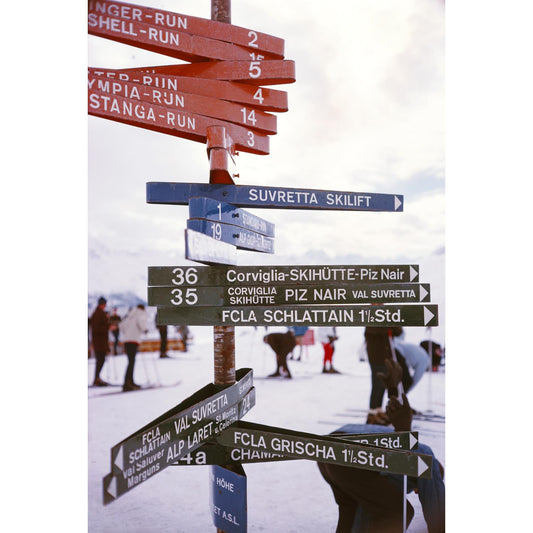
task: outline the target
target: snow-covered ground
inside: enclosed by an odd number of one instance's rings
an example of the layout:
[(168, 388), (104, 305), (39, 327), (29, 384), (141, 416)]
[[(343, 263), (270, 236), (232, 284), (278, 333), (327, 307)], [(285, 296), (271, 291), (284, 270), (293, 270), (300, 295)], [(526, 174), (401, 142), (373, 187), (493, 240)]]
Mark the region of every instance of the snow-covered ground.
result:
[[(88, 519), (90, 532), (163, 532), (196, 533), (215, 531), (209, 509), (209, 466), (171, 466), (104, 507), (102, 500), (102, 478), (110, 471), (110, 450), (112, 446), (177, 404), (213, 380), (213, 327), (192, 327), (193, 342), (188, 353), (172, 352), (173, 359), (159, 359), (157, 354), (138, 354), (134, 380), (142, 385), (159, 379), (166, 385), (181, 380), (178, 386), (130, 393), (109, 394), (110, 388), (89, 388), (88, 413)], [(322, 374), (322, 348), (319, 344), (309, 347), (307, 355), (302, 362), (288, 361), (294, 379), (261, 379), (275, 369), (275, 356), (269, 346), (263, 343), (264, 328), (236, 328), (236, 368), (253, 367), (256, 390), (256, 404), (244, 419), (248, 421), (318, 434), (326, 434), (347, 423), (365, 423), (366, 414), (349, 409), (367, 409), (370, 390), (369, 362), (360, 360), (359, 352), (363, 339), (363, 328), (340, 328), (333, 363), (343, 374)], [(337, 508), (330, 488), (321, 477), (315, 463), (310, 460), (243, 464), (247, 476), (248, 498), (248, 530), (280, 533), (301, 532), (334, 532), (336, 526)], [(409, 395), (411, 405), (418, 410), (444, 414), (444, 368), (437, 373), (428, 373)], [(414, 422), (413, 429), (419, 431), (420, 440), (430, 445), (439, 459), (444, 464), (444, 424), (440, 422)], [(108, 358), (101, 377), (121, 384), (126, 364), (125, 355)], [(422, 533), (426, 528), (416, 495), (410, 494), (408, 498), (415, 508), (415, 517), (408, 531)], [(88, 359), (88, 382), (93, 381), (94, 359)]]

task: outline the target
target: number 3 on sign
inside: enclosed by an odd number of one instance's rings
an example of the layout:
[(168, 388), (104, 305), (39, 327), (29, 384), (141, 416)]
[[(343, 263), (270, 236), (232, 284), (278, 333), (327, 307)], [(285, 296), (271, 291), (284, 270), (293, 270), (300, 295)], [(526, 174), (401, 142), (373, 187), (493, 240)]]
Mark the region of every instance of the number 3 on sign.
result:
[(252, 131), (248, 131), (247, 133), (249, 138), (247, 142), (247, 144), (251, 147), (253, 147), (255, 144), (255, 139), (254, 134)]

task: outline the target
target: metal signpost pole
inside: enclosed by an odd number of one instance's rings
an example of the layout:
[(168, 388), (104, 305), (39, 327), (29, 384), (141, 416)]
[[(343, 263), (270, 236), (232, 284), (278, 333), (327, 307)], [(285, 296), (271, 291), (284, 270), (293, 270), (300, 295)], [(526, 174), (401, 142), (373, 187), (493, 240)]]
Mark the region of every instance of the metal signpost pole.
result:
[[(213, 326), (214, 340), (214, 384), (226, 385), (235, 383), (235, 326), (218, 326)], [(227, 23), (231, 23), (231, 0), (211, 0), (211, 19), (217, 21)], [(215, 172), (210, 174), (210, 183), (224, 183)], [(225, 532), (217, 527), (217, 533), (223, 533)], [(225, 156), (227, 159), (227, 152)]]
[[(235, 339), (234, 326), (214, 326), (214, 383), (223, 385), (235, 383)], [(211, 0), (211, 20), (227, 23), (231, 23), (231, 0)], [(212, 175), (209, 183), (218, 183), (218, 176)]]

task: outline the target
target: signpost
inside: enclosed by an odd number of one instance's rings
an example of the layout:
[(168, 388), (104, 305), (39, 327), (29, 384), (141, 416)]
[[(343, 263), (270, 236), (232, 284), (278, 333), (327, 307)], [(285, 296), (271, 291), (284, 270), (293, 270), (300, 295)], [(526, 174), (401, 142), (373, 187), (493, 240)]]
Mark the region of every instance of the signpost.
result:
[(200, 36), (236, 44), (250, 48), (262, 53), (267, 53), (280, 59), (284, 57), (284, 40), (264, 33), (216, 21), (163, 10), (120, 2), (101, 0), (89, 0), (89, 21), (107, 16), (150, 25), (170, 31), (178, 30), (187, 34)]
[(213, 79), (242, 82), (253, 86), (286, 84), (295, 82), (295, 65), (293, 60), (263, 60), (252, 54), (252, 59), (227, 61), (216, 61), (152, 67), (155, 73), (179, 76), (187, 76), (205, 79)]
[(170, 108), (116, 95), (112, 95), (93, 89), (88, 89), (88, 110), (90, 115), (96, 116), (171, 135), (205, 143), (207, 138), (207, 128), (214, 125), (224, 126), (235, 142), (235, 146), (244, 152), (264, 155), (269, 153), (269, 138), (259, 132), (231, 123), (185, 111)]
[(274, 253), (274, 240), (254, 231), (252, 231), (233, 225), (220, 222), (213, 222), (208, 220), (194, 219), (189, 219), (187, 222), (187, 228), (207, 235), (218, 241), (222, 241), (234, 245), (238, 248), (242, 249), (253, 250), (266, 253)]
[(222, 389), (212, 384), (208, 385), (173, 408), (114, 446), (111, 451), (111, 473), (104, 478), (104, 503), (108, 503), (143, 482), (215, 436), (247, 413), (255, 403), (255, 394), (251, 369), (241, 369), (236, 373), (237, 383)]
[(226, 203), (203, 197), (191, 198), (189, 202), (189, 217), (192, 219), (197, 218), (230, 224), (254, 231), (263, 235), (270, 237), (274, 237), (275, 233), (275, 225), (249, 212)]
[(237, 247), (222, 241), (218, 241), (202, 233), (189, 229), (185, 229), (185, 257), (190, 260), (208, 264), (212, 264), (237, 265), (236, 253)]
[(225, 121), (235, 123), (262, 133), (276, 134), (277, 129), (277, 117), (260, 110), (248, 108), (240, 104), (205, 96), (148, 86), (141, 86), (136, 83), (120, 80), (112, 80), (98, 76), (89, 74), (88, 83), (89, 89), (112, 95), (120, 96), (148, 104), (161, 106), (171, 109), (219, 119)]
[(247, 485), (245, 472), (239, 462), (230, 466), (224, 467), (216, 465), (211, 467), (210, 478), (211, 476), (211, 483), (210, 504), (214, 525), (218, 528), (228, 533), (246, 533), (247, 529)]
[(172, 308), (164, 307), (158, 308), (156, 319), (158, 325), (175, 325), (185, 323), (191, 325), (262, 326), (348, 326), (356, 327), (377, 326), (383, 327), (406, 326), (438, 326), (437, 305), (393, 305), (367, 306), (368, 305), (294, 306), (212, 307), (176, 307)]
[(266, 111), (284, 112), (288, 110), (288, 101), (286, 92), (263, 87), (258, 87), (243, 83), (206, 79), (194, 78), (157, 73), (152, 66), (143, 68), (125, 69), (88, 68), (89, 75), (98, 76), (112, 80), (121, 80), (139, 84), (145, 86), (158, 88), (162, 90), (170, 90), (205, 96), (248, 105)]
[(387, 282), (414, 283), (419, 281), (419, 265), (299, 265), (295, 266), (279, 265), (269, 265), (267, 266), (237, 266), (233, 267), (221, 266), (212, 268), (195, 266), (156, 266), (148, 267), (148, 286), (179, 286), (183, 285), (198, 286), (227, 286), (314, 285), (328, 285), (342, 283), (383, 283)]
[[(207, 442), (174, 463), (177, 466), (230, 464), (237, 463), (252, 463), (296, 460), (298, 457), (239, 446), (231, 446), (214, 442)], [(340, 438), (344, 441), (354, 442), (379, 448), (381, 447), (396, 450), (412, 451), (418, 447), (418, 432), (407, 432), (329, 435), (328, 437)], [(268, 432), (285, 431), (281, 428), (276, 428), (252, 423), (248, 423), (248, 427)], [(233, 425), (235, 429), (241, 428), (240, 422), (237, 422)], [(305, 433), (300, 435), (305, 438)]]
[(258, 428), (257, 425), (241, 422), (238, 427), (230, 427), (219, 435), (216, 440), (219, 444), (259, 451), (270, 453), (279, 453), (297, 458), (329, 463), (392, 474), (410, 475), (416, 477), (431, 478), (432, 456), (380, 447), (375, 447), (330, 436), (321, 436), (279, 428)]
[(288, 305), (295, 304), (314, 305), (321, 304), (398, 303), (417, 303), (430, 301), (430, 289), (429, 284), (349, 284), (340, 283), (335, 285), (317, 286), (278, 286), (272, 285), (265, 287), (252, 285), (239, 287), (233, 286), (221, 287), (188, 286), (148, 287), (148, 305), (160, 307), (243, 306), (266, 305)]
[(170, 28), (160, 25), (140, 22), (134, 17), (127, 19), (89, 12), (88, 19), (88, 28), (89, 34), (109, 39), (118, 42), (186, 61), (227, 60), (241, 60), (255, 63), (260, 57), (268, 60), (281, 61), (275, 59), (276, 55), (265, 51), (257, 55), (257, 49), (251, 46), (241, 46), (236, 44), (187, 33), (180, 28)]
[(234, 184), (229, 163), (238, 150), (263, 156), (269, 153), (269, 134), (277, 133), (277, 118), (268, 111), (287, 112), (287, 93), (262, 86), (295, 82), (295, 63), (284, 58), (284, 40), (263, 33), (231, 25), (230, 0), (211, 0), (211, 20), (109, 0), (89, 0), (88, 33), (169, 56), (191, 63), (123, 69), (88, 68), (88, 111), (91, 115), (207, 144), (210, 167), (209, 183), (147, 183), (147, 203), (190, 206), (185, 235), (185, 258), (217, 267), (148, 267), (148, 304), (158, 307), (157, 324), (213, 325), (214, 329), (214, 381), (111, 448), (111, 471), (104, 479), (104, 503), (110, 502), (172, 464), (212, 464), (210, 505), (213, 521), (219, 532), (245, 532), (247, 527), (246, 478), (241, 462), (305, 459), (370, 470), (430, 478), (432, 457), (414, 453), (419, 438), (415, 432), (322, 436), (240, 421), (256, 402), (251, 369), (235, 370), (235, 326), (433, 326), (438, 325), (438, 306), (430, 304), (430, 286), (419, 282), (419, 265), (354, 265), (236, 266), (236, 249), (273, 253), (274, 224), (240, 208), (403, 212), (403, 195)]
[(148, 203), (183, 205), (187, 205), (191, 197), (203, 196), (219, 201), (227, 202), (238, 207), (329, 210), (354, 211), (376, 211), (399, 212), (403, 211), (403, 196), (396, 194), (369, 193), (276, 187), (236, 185), (219, 185), (196, 183), (148, 182), (146, 193)]

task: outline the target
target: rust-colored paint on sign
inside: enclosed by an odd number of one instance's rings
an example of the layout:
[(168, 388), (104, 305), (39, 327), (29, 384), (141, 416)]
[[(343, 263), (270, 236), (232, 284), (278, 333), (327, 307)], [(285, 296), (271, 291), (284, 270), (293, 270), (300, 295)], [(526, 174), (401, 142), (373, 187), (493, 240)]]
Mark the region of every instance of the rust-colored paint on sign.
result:
[(119, 2), (109, 1), (89, 0), (89, 14), (96, 16), (104, 16), (117, 18), (132, 22), (138, 22), (171, 31), (177, 30), (181, 32), (236, 44), (254, 49), (261, 52), (266, 52), (281, 60), (284, 56), (284, 40), (264, 33), (233, 25), (158, 9)]
[(265, 155), (269, 153), (269, 140), (267, 136), (235, 124), (204, 116), (168, 108), (98, 91), (93, 89), (88, 89), (88, 114), (155, 131), (205, 143), (207, 135), (207, 127), (215, 125), (224, 126), (231, 137), (234, 141), (237, 148), (244, 152)]
[(210, 183), (234, 184), (233, 177), (234, 174), (229, 167), (234, 167), (233, 155), (235, 151), (234, 143), (230, 136), (226, 133), (226, 128), (219, 126), (211, 126), (207, 128), (207, 149), (210, 166)]
[(249, 108), (240, 104), (204, 96), (158, 88), (151, 86), (145, 86), (117, 79), (111, 79), (89, 74), (88, 81), (88, 86), (99, 91), (157, 105), (219, 119), (242, 125), (255, 131), (272, 134), (277, 133), (277, 117), (259, 110)]
[(187, 64), (170, 65), (151, 67), (154, 72), (160, 74), (169, 74), (179, 76), (187, 76), (205, 79), (214, 79), (228, 81), (238, 81), (253, 85), (267, 85), (286, 84), (295, 82), (295, 63), (291, 60), (250, 60), (246, 61), (211, 61)]
[(213, 97), (224, 100), (246, 104), (267, 111), (284, 112), (288, 111), (288, 102), (287, 93), (279, 90), (253, 86), (243, 83), (161, 74), (154, 71), (154, 67), (147, 67), (124, 69), (110, 69), (94, 67), (89, 67), (88, 72), (93, 75), (103, 76), (112, 79), (118, 79), (160, 88)]
[[(173, 29), (167, 29), (163, 27), (145, 24), (136, 21), (89, 13), (88, 22), (88, 30), (89, 34), (109, 39), (118, 42), (186, 61), (225, 60), (246, 60), (255, 59), (257, 52), (254, 48), (249, 48), (235, 44), (186, 33)], [(267, 59), (276, 59), (277, 56), (262, 51), (261, 56)]]

